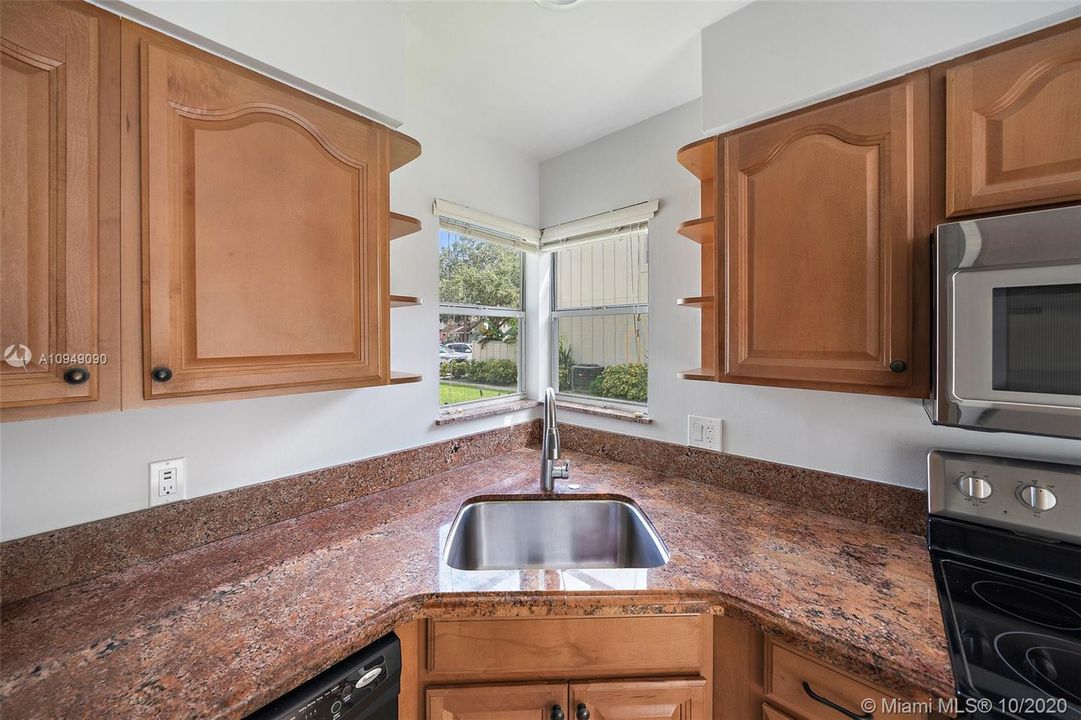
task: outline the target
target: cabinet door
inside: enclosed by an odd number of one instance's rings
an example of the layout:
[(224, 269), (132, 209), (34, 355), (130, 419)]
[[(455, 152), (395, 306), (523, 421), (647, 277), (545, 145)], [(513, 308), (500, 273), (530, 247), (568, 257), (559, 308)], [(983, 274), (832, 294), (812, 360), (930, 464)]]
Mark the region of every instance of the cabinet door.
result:
[(125, 24), (125, 77), (139, 77), (141, 137), (125, 140), (139, 143), (141, 162), (141, 224), (143, 392), (145, 398), (264, 390), (287, 391), (380, 384), (387, 382), (388, 272), (387, 134), (384, 128), (171, 39)]
[(119, 308), (118, 283), (119, 260), (117, 226), (119, 173), (116, 156), (119, 136), (118, 55), (119, 23), (115, 18), (86, 6), (55, 2), (5, 2), (0, 5), (2, 68), (0, 78), (0, 150), (2, 157), (0, 252), (0, 346), (6, 353), (0, 367), (0, 402), (8, 420), (119, 404), (114, 371), (120, 359), (115, 346)]
[(950, 216), (1081, 199), (1081, 22), (1074, 21), (1050, 33), (1038, 34), (1035, 39), (1015, 43), (947, 69), (947, 211)]
[(427, 720), (551, 720), (553, 707), (559, 706), (568, 720), (574, 716), (567, 709), (567, 685), (563, 683), (543, 684), (493, 685), (464, 686), (445, 688), (427, 688)]
[(918, 257), (926, 258), (929, 232), (928, 149), (928, 79), (923, 71), (881, 87), (735, 133), (724, 139), (725, 180), (722, 199), (725, 205), (726, 365), (721, 380), (899, 395), (925, 395), (927, 327), (916, 307), (916, 289), (926, 298), (927, 278), (913, 270)]
[(588, 716), (589, 720), (697, 720), (705, 718), (705, 695), (706, 681), (700, 677), (691, 679), (610, 681), (590, 683), (572, 683), (570, 687), (570, 709), (568, 719), (582, 720)]

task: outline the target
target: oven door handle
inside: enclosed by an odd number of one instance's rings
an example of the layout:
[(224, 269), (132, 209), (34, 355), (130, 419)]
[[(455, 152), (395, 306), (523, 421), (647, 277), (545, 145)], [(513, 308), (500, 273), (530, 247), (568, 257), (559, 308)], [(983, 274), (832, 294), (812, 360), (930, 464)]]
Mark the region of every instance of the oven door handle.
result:
[(840, 713), (851, 720), (873, 720), (872, 712), (859, 715), (828, 699), (816, 693), (811, 687), (807, 681), (803, 681), (802, 686), (806, 694), (812, 699)]

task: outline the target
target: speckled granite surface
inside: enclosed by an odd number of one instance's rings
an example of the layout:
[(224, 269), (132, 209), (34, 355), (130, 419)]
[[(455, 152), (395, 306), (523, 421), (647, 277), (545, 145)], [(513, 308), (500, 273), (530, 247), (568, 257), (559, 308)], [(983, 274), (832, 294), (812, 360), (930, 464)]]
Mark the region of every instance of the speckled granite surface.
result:
[(515, 449), (540, 440), (538, 423), (527, 422), (274, 480), (10, 541), (0, 545), (3, 602), (16, 600), (201, 545), (310, 512)]
[(573, 478), (583, 492), (620, 494), (635, 499), (652, 519), (673, 555), (666, 567), (649, 570), (455, 572), (440, 561), (440, 549), (460, 502), (478, 494), (534, 492), (537, 452), (526, 449), (501, 455), (157, 560), (4, 606), (0, 632), (0, 698), (5, 718), (85, 717), (90, 718), (238, 718), (409, 619), (421, 615), (658, 612), (672, 605), (734, 615), (898, 692), (949, 696), (953, 685), (928, 557), (920, 537), (796, 508), (782, 503), (572, 452)]
[[(561, 440), (564, 448), (581, 451), (609, 459), (632, 464), (658, 472), (690, 478), (725, 488), (892, 529), (923, 535), (926, 531), (927, 493), (914, 489), (756, 459), (561, 423)], [(926, 478), (916, 478), (921, 484)]]

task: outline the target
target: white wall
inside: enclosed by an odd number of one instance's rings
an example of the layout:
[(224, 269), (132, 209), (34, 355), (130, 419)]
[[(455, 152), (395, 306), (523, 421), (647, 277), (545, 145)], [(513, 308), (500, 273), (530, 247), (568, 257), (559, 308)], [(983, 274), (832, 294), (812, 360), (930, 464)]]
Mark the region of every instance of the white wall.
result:
[(714, 134), (919, 68), (1081, 13), (1078, 2), (1016, 1), (950, 1), (920, 2), (889, 0), (881, 2), (854, 1), (802, 2), (758, 0), (702, 30), (703, 90), (702, 130), (712, 130)]
[(395, 127), (405, 118), (405, 31), (402, 4), (380, 0), (225, 0), (91, 0), (105, 8), (193, 44), (347, 108)]
[(698, 183), (675, 159), (675, 150), (698, 135), (701, 107), (695, 101), (541, 163), (541, 223), (548, 226), (649, 199), (660, 199), (660, 209), (650, 224), (650, 326), (649, 411), (655, 423), (645, 426), (580, 414), (564, 415), (564, 421), (685, 444), (687, 414), (723, 418), (723, 448), (726, 452), (919, 488), (926, 486), (925, 453), (934, 447), (1077, 462), (1081, 455), (1081, 442), (969, 431), (931, 426), (919, 400), (678, 380), (677, 371), (699, 366), (699, 311), (676, 307), (676, 297), (695, 295), (699, 288), (699, 246), (675, 233), (678, 222), (699, 216)]
[[(434, 124), (409, 123), (401, 129), (423, 143), (423, 155), (392, 175), (392, 208), (422, 219), (425, 230), (392, 243), (392, 291), (422, 296), (424, 306), (392, 310), (392, 367), (424, 373), (424, 381), (417, 384), (223, 402), (7, 424), (0, 430), (0, 535), (4, 540), (148, 507), (147, 462), (186, 455), (189, 498), (522, 421), (532, 416), (532, 411), (440, 427), (432, 425), (439, 411), (437, 335), (438, 224), (431, 214), (432, 198), (438, 195), (534, 226), (538, 220), (538, 166), (509, 148), (472, 137), (467, 130), (442, 121)], [(536, 363), (525, 368), (527, 382), (536, 385)], [(535, 276), (536, 260), (530, 260), (530, 273)]]

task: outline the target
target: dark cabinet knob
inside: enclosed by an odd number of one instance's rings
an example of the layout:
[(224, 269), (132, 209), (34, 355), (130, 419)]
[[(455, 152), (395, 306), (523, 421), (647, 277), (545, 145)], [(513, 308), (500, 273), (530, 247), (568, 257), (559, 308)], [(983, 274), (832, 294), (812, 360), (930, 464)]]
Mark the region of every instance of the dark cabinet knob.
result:
[(893, 373), (902, 373), (906, 371), (907, 365), (905, 361), (901, 360), (894, 360), (890, 363), (889, 368)]
[(585, 704), (580, 704), (577, 706), (576, 717), (577, 720), (590, 720), (590, 712)]
[(565, 720), (565, 715), (563, 709), (558, 705), (553, 705), (550, 716), (550, 720)]
[(86, 383), (90, 378), (90, 373), (87, 369), (79, 367), (74, 367), (68, 369), (63, 376), (64, 381), (68, 384), (75, 385)]
[(172, 379), (174, 373), (167, 367), (156, 367), (151, 372), (151, 376), (155, 381), (164, 383)]

